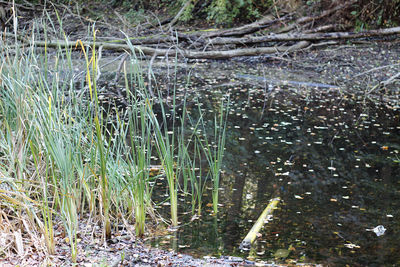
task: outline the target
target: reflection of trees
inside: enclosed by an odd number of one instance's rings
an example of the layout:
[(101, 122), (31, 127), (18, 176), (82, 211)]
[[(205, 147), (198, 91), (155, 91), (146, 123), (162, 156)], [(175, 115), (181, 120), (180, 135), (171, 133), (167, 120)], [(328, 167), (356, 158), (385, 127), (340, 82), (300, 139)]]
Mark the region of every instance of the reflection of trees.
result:
[[(247, 109), (248, 120), (231, 119), (231, 131), (236, 132), (236, 137), (241, 136), (247, 140), (241, 143), (230, 140), (233, 149), (228, 147), (228, 153), (245, 149), (246, 156), (231, 153), (229, 166), (239, 166), (245, 160), (249, 171), (247, 181), (244, 175), (235, 177), (235, 185), (245, 186), (245, 183), (257, 183), (257, 206), (265, 204), (267, 199), (262, 197), (265, 192), (273, 193), (272, 184), (278, 184), (286, 205), (277, 215), (278, 219), (269, 227), (280, 233), (279, 238), (273, 241), (274, 245), (285, 247), (294, 243), (299, 249), (291, 255), (300, 257), (300, 251), (305, 251), (312, 260), (339, 263), (350, 262), (361, 264), (370, 261), (385, 262), (385, 257), (391, 257), (395, 259), (386, 262), (395, 262), (398, 254), (398, 249), (393, 248), (396, 238), (392, 236), (386, 238), (380, 246), (374, 245), (375, 239), (366, 237), (365, 229), (381, 224), (394, 225), (385, 214), (400, 215), (396, 205), (400, 202), (399, 187), (399, 165), (389, 158), (381, 148), (386, 142), (397, 144), (399, 135), (384, 136), (382, 132), (391, 127), (395, 129), (396, 122), (388, 122), (389, 117), (381, 112), (374, 113), (375, 119), (381, 126), (374, 126), (366, 119), (357, 121), (361, 113), (366, 111), (344, 101), (340, 104), (316, 99), (307, 103), (300, 99), (285, 107), (282, 101), (272, 105), (273, 112), (266, 111), (260, 120), (260, 109)], [(357, 260), (351, 250), (342, 245), (352, 241), (363, 248), (358, 249), (365, 256)], [(250, 133), (249, 127), (257, 128), (265, 123), (269, 123), (269, 128), (262, 131), (254, 131)], [(243, 198), (243, 190), (232, 195), (231, 203)], [(272, 137), (264, 146), (263, 141), (266, 135)], [(290, 176), (274, 176), (288, 171)], [(280, 122), (291, 122), (289, 126), (283, 127)], [(305, 245), (300, 243), (296, 244), (295, 239), (305, 241)], [(277, 131), (271, 131), (271, 125), (276, 125)], [(264, 168), (271, 162), (269, 172)], [(232, 125), (238, 125), (241, 129), (234, 129)], [(294, 195), (301, 196), (302, 200), (296, 199)], [(254, 218), (258, 215), (253, 212), (250, 216)], [(254, 154), (254, 150), (260, 150), (259, 154)], [(288, 146), (283, 140), (290, 141)], [(374, 146), (371, 141), (377, 141)]]
[[(305, 240), (309, 249), (306, 253), (314, 260), (322, 260), (339, 264), (350, 263), (363, 265), (375, 261), (375, 264), (381, 263), (392, 263), (398, 260), (398, 249), (394, 249), (396, 242), (392, 236), (385, 238), (384, 245), (380, 246), (372, 245), (377, 241), (373, 234), (366, 233), (365, 229), (381, 224), (394, 225), (386, 218), (386, 214), (399, 213), (395, 207), (400, 199), (398, 179), (399, 168), (384, 156), (379, 146), (372, 143), (384, 138), (379, 126), (375, 127), (366, 120), (354, 124), (361, 111), (354, 109), (350, 112), (345, 112), (348, 108), (343, 102), (342, 113), (334, 112), (328, 112), (335, 104), (325, 103), (321, 105), (315, 103), (306, 107), (313, 110), (312, 114), (300, 117), (301, 130), (298, 136), (299, 142), (290, 148), (295, 159), (291, 172), (291, 183), (285, 198), (287, 209), (286, 213), (279, 213), (279, 220), (286, 222), (286, 228), (291, 230), (282, 231), (281, 238), (291, 242), (296, 239)], [(353, 242), (362, 247), (354, 253), (342, 244)], [(379, 116), (374, 120), (383, 124), (388, 118)], [(295, 199), (294, 195), (302, 196), (302, 200)], [(363, 256), (356, 259), (355, 254)]]
[[(269, 244), (275, 249), (288, 247), (291, 243), (297, 250), (290, 253), (293, 258), (301, 258), (301, 253), (305, 253), (311, 261), (321, 261), (339, 265), (346, 263), (363, 265), (369, 262), (393, 264), (399, 260), (400, 253), (396, 238), (400, 233), (400, 223), (385, 216), (390, 213), (395, 219), (400, 216), (398, 206), (400, 201), (399, 164), (393, 161), (392, 147), (399, 143), (399, 136), (394, 133), (398, 122), (389, 119), (398, 115), (388, 112), (375, 112), (372, 119), (359, 119), (362, 112), (368, 112), (353, 103), (349, 104), (345, 101), (335, 100), (333, 96), (305, 100), (298, 97), (285, 97), (275, 96), (278, 101), (269, 100), (261, 117), (263, 102), (257, 102), (262, 96), (253, 96), (252, 103), (248, 103), (248, 93), (232, 96), (233, 107), (228, 123), (226, 149), (224, 164), (227, 168), (223, 187), (236, 190), (227, 190), (221, 199), (226, 207), (224, 237), (225, 248), (231, 249), (233, 245), (238, 244), (246, 233), (240, 224), (245, 222), (247, 228), (252, 226), (246, 219), (255, 219), (278, 187), (285, 204), (275, 214), (275, 219), (267, 226), (272, 231), (279, 232), (279, 237), (268, 236)], [(364, 230), (381, 224), (391, 228), (392, 234), (385, 235), (379, 243), (375, 235)], [(354, 253), (343, 245), (350, 241), (362, 247)], [(203, 101), (204, 109), (212, 109), (218, 105)], [(245, 200), (245, 193), (253, 193), (254, 199)], [(389, 143), (389, 152), (380, 148)], [(252, 188), (253, 192), (245, 192), (246, 188)], [(383, 135), (384, 131), (390, 132), (392, 135)], [(303, 199), (294, 198), (295, 194)]]
[[(226, 224), (224, 232), (226, 233), (224, 240), (226, 249), (232, 250), (233, 246), (237, 245), (239, 240), (242, 238), (242, 234), (239, 229), (239, 225), (242, 205), (242, 199), (244, 187), (246, 179), (246, 175), (236, 175), (234, 179), (232, 190), (232, 197), (230, 201), (227, 216)], [(247, 169), (243, 171), (247, 174)]]

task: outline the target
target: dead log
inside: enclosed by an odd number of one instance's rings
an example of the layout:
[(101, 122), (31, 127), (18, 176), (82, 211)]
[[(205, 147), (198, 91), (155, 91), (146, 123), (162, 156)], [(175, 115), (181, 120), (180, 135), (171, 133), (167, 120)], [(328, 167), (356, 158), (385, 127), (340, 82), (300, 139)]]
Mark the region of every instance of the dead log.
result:
[[(175, 37), (170, 35), (158, 35), (160, 36), (144, 37), (140, 37), (130, 38), (130, 42), (135, 45), (150, 44), (156, 44), (165, 43), (172, 44), (170, 43), (175, 43), (179, 40)], [(125, 40), (118, 40), (119, 43), (124, 43), (127, 41)]]
[(336, 25), (332, 24), (328, 24), (330, 25), (324, 25), (314, 28), (313, 28), (303, 31), (303, 33), (312, 33), (323, 32), (327, 32), (335, 29), (336, 27)]
[[(225, 59), (243, 56), (254, 56), (266, 54), (271, 54), (281, 52), (291, 52), (302, 49), (307, 47), (310, 43), (306, 41), (302, 41), (290, 46), (263, 47), (217, 51), (194, 51), (176, 48), (174, 49), (160, 49), (143, 46), (133, 46), (136, 52), (151, 56), (155, 55), (158, 56), (172, 56), (177, 55), (185, 58), (198, 59)], [(34, 45), (38, 47), (59, 48), (59, 47), (66, 48), (74, 48), (78, 50), (81, 48), (76, 45), (77, 42), (59, 40), (50, 42), (40, 41), (35, 41)], [(92, 42), (82, 42), (84, 46), (88, 46), (102, 47), (103, 50), (124, 51), (131, 51), (130, 46), (126, 44), (119, 44), (99, 42), (94, 43)]]
[(267, 28), (267, 27), (276, 23), (280, 23), (287, 20), (290, 16), (286, 16), (279, 19), (275, 19), (271, 16), (266, 16), (261, 19), (253, 23), (234, 28), (216, 31), (203, 33), (201, 36), (203, 38), (210, 38), (219, 37), (226, 36), (224, 37), (233, 36), (241, 36), (259, 31), (259, 30)]
[(374, 30), (359, 32), (341, 32), (319, 33), (310, 33), (306, 34), (298, 33), (276, 34), (271, 34), (266, 36), (254, 37), (232, 38), (223, 38), (219, 37), (211, 40), (210, 39), (208, 43), (212, 45), (222, 45), (233, 44), (237, 45), (244, 44), (252, 44), (268, 42), (277, 42), (300, 41), (315, 41), (341, 39), (352, 39), (369, 37), (376, 36), (383, 36), (400, 34), (400, 27), (394, 27), (392, 28)]
[[(286, 15), (286, 16), (276, 19), (271, 15), (264, 16), (263, 18), (255, 22), (238, 27), (228, 29), (213, 31), (202, 31), (194, 33), (179, 33), (178, 36), (181, 39), (195, 43), (206, 44), (208, 39), (219, 37), (238, 37), (253, 33), (278, 23), (284, 23), (291, 18), (291, 14)], [(316, 21), (330, 15), (335, 12), (348, 6), (356, 2), (356, 0), (353, 0), (337, 6), (329, 10), (327, 10), (316, 16), (308, 17), (303, 17), (298, 19), (290, 25), (280, 30), (278, 33), (287, 32), (294, 28), (298, 25)]]
[(277, 19), (270, 15), (266, 15), (261, 19), (252, 23), (248, 24), (238, 27), (220, 30), (204, 31), (200, 31), (193, 33), (180, 33), (180, 37), (182, 38), (194, 40), (203, 40), (204, 43), (206, 38), (236, 36), (241, 36), (253, 33), (266, 28), (276, 23), (282, 23), (291, 17), (288, 15), (281, 18)]
[(202, 52), (192, 51), (184, 51), (183, 56), (187, 58), (202, 59), (202, 58), (207, 59), (226, 59), (235, 57), (246, 56), (256, 56), (260, 55), (287, 52), (291, 52), (299, 50), (307, 47), (310, 43), (306, 41), (302, 41), (290, 46), (265, 47), (238, 49), (219, 51), (206, 51)]
[(276, 209), (281, 199), (278, 196), (277, 198), (271, 199), (268, 205), (264, 210), (246, 236), (243, 240), (240, 245), (240, 249), (245, 249), (249, 250), (251, 246), (251, 244), (255, 241), (260, 230), (263, 225), (268, 221), (268, 217), (272, 216), (273, 211)]

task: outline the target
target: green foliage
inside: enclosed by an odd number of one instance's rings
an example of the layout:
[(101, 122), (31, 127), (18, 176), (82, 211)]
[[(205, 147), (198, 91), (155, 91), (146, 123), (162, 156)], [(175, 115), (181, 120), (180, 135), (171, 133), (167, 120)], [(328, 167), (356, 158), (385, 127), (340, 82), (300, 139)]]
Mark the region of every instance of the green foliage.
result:
[(257, 18), (261, 16), (263, 9), (272, 5), (269, 0), (263, 4), (258, 3), (258, 1), (248, 0), (235, 0), (231, 1), (225, 0), (214, 0), (207, 9), (207, 19), (213, 21), (217, 23), (226, 24), (232, 24), (236, 19), (247, 20)]
[(400, 0), (386, 1), (388, 0), (359, 0), (351, 14), (355, 20), (355, 26), (356, 30), (360, 30), (365, 29), (369, 27), (391, 27), (399, 25), (400, 21)]
[[(208, 1), (191, 0), (179, 18), (180, 21), (186, 22), (195, 19), (207, 19), (208, 21), (220, 24), (229, 25), (236, 21), (246, 21), (258, 18), (275, 3), (271, 0), (260, 1), (252, 0), (206, 0)], [(140, 16), (148, 10), (159, 10), (163, 9), (169, 12), (170, 15), (174, 15), (186, 4), (188, 0), (180, 0), (170, 1), (162, 0), (145, 2), (143, 1), (136, 1), (136, 4), (132, 6), (131, 1), (120, 1), (118, 5), (124, 8), (131, 19)]]

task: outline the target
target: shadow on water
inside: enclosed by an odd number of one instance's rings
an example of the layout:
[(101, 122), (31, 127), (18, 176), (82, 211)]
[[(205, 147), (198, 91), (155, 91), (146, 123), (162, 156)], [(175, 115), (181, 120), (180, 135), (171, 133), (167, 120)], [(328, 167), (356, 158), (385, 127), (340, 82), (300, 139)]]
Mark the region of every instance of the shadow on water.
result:
[[(221, 206), (219, 216), (212, 216), (211, 207), (207, 208), (207, 204), (211, 203), (211, 193), (204, 197), (204, 210), (201, 218), (191, 221), (191, 214), (180, 214), (181, 226), (172, 239), (161, 237), (150, 240), (152, 246), (176, 249), (181, 252), (201, 256), (235, 255), (252, 259), (279, 262), (311, 262), (327, 264), (361, 266), (400, 264), (399, 232), (400, 174), (399, 160), (400, 140), (399, 111), (343, 94), (335, 87), (318, 88), (286, 85), (268, 85), (264, 78), (252, 83), (241, 80), (233, 80), (219, 73), (220, 77), (207, 78), (194, 75), (191, 86), (197, 89), (204, 112), (211, 121), (218, 106), (216, 95), (230, 92), (231, 103), (227, 126), (226, 152), (224, 156), (224, 170), (221, 178), (220, 199)], [(282, 200), (271, 221), (263, 228), (257, 243), (250, 252), (239, 251), (239, 245), (271, 198), (279, 195)], [(370, 229), (382, 224), (387, 229), (384, 235), (378, 236)], [(189, 202), (182, 210), (190, 210)], [(186, 200), (181, 198), (183, 208)]]

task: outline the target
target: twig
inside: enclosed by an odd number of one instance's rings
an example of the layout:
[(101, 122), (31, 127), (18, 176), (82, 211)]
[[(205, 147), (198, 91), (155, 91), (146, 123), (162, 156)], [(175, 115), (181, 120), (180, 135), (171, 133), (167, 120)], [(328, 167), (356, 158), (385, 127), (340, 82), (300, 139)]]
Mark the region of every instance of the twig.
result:
[(388, 79), (384, 81), (383, 80), (380, 84), (384, 86), (386, 86), (391, 83), (397, 78), (400, 77), (400, 72), (398, 72), (398, 73), (394, 75)]
[[(121, 22), (125, 27), (126, 28), (124, 29), (129, 29), (130, 25), (129, 24), (124, 17), (119, 14), (116, 10), (114, 10), (114, 14), (118, 17)], [(123, 30), (125, 31), (127, 30)]]
[(354, 78), (364, 75), (377, 70), (381, 70), (382, 69), (391, 67), (400, 65), (400, 63), (396, 63), (396, 64), (387, 65), (374, 68), (368, 70), (358, 74), (353, 77)]
[(154, 61), (155, 57), (156, 59), (156, 54), (154, 54), (151, 59), (149, 64), (148, 73), (148, 89), (150, 94), (153, 99), (157, 99), (156, 98), (152, 89), (152, 85), (151, 83), (152, 79), (151, 75), (152, 71), (152, 65)]
[[(85, 27), (84, 22), (83, 24), (82, 16), (81, 16), (78, 14), (73, 13), (69, 7), (61, 3), (61, 5), (68, 13), (74, 17), (77, 17), (79, 20), (82, 27)], [(77, 10), (78, 12), (78, 9)]]
[(129, 55), (130, 54), (126, 53), (121, 60), (116, 71), (116, 74), (114, 79), (113, 81), (115, 85), (118, 82), (120, 74), (122, 68), (124, 63), (128, 57)]
[[(16, 7), (28, 10), (36, 10), (35, 5), (32, 4), (25, 0), (24, 1), (24, 2), (26, 5), (15, 3), (14, 4)], [(0, 0), (1, 5), (2, 4), (9, 5), (11, 1), (6, 1)]]
[(318, 27), (303, 31), (303, 33), (311, 33), (324, 32), (329, 31), (333, 29), (335, 29), (335, 25), (331, 24), (327, 25), (323, 25)]
[[(135, 49), (146, 55), (171, 56), (179, 55), (186, 58), (199, 59), (224, 59), (242, 56), (252, 56), (282, 52), (293, 52), (308, 47), (310, 43), (307, 41), (302, 41), (290, 46), (268, 47), (238, 49), (219, 51), (206, 51), (202, 52), (180, 49), (177, 46), (176, 49), (160, 49), (143, 46), (134, 46)], [(94, 46), (98, 47), (103, 46), (103, 49), (106, 49), (116, 51), (130, 51), (130, 46), (123, 44), (116, 44), (100, 42), (95, 43), (87, 41), (88, 42), (81, 42), (86, 46)], [(77, 42), (56, 40), (58, 41), (47, 42), (43, 41), (35, 41), (34, 45), (41, 47), (47, 46), (49, 48), (69, 47), (73, 48)]]
[(264, 36), (249, 37), (237, 38), (226, 38), (220, 37), (208, 41), (214, 45), (237, 44), (251, 44), (268, 42), (287, 41), (302, 41), (304, 40), (309, 41), (332, 40), (341, 40), (361, 38), (375, 36), (380, 36), (395, 35), (400, 34), (400, 27), (392, 27), (394, 28), (389, 28), (359, 32), (340, 32), (318, 33), (299, 33), (277, 34), (271, 34)]
[(167, 26), (168, 30), (169, 29), (175, 24), (186, 9), (190, 4), (191, 4), (192, 0), (187, 0), (185, 3), (176, 15), (172, 20)]
[(320, 14), (321, 15), (310, 17), (303, 17), (296, 20), (295, 22), (288, 26), (281, 29), (278, 33), (281, 33), (288, 32), (293, 29), (297, 27), (298, 24), (303, 24), (305, 23), (314, 21), (319, 20), (337, 11), (347, 7), (357, 2), (356, 0), (353, 0), (349, 1), (345, 1), (345, 3), (341, 5), (337, 5), (337, 6), (331, 9), (325, 11)]

